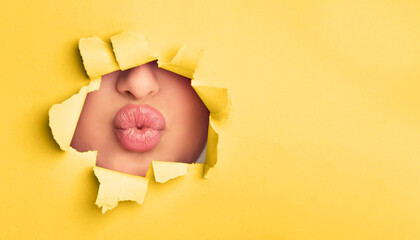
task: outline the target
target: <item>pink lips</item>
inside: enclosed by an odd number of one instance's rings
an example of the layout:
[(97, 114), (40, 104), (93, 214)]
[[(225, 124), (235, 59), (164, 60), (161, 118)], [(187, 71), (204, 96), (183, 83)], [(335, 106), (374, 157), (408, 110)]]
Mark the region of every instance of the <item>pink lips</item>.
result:
[(120, 109), (114, 118), (114, 128), (116, 136), (121, 145), (128, 150), (136, 152), (143, 152), (151, 150), (159, 144), (166, 124), (164, 117), (158, 110), (148, 105), (138, 105), (130, 104)]

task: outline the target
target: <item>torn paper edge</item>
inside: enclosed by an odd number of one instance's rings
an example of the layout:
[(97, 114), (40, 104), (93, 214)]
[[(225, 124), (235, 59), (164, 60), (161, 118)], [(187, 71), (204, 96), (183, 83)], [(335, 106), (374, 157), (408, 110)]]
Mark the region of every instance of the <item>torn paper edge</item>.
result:
[(168, 180), (176, 178), (187, 174), (188, 163), (172, 162), (156, 161), (152, 161), (152, 167), (154, 174), (155, 181), (159, 183), (163, 183), (168, 181)]
[[(88, 75), (92, 80), (89, 86), (82, 87), (79, 92), (60, 104), (54, 104), (50, 110), (50, 125), (54, 138), (63, 151), (77, 151), (70, 147), (71, 142), (87, 93), (99, 89), (101, 76), (120, 69), (126, 69), (141, 65), (156, 59), (155, 55), (148, 44), (147, 39), (142, 35), (129, 32), (123, 32), (111, 37), (112, 47), (97, 37), (83, 38), (79, 41), (79, 47), (85, 69)], [(95, 166), (96, 154), (93, 169), (100, 183), (96, 205), (102, 208), (103, 213), (117, 206), (119, 201), (125, 201), (130, 200), (142, 204), (146, 195), (149, 171), (153, 170), (156, 182), (163, 183), (167, 181), (187, 174), (187, 169), (190, 164), (174, 162), (153, 161), (145, 178), (138, 176), (126, 174)], [(226, 88), (221, 88), (204, 85), (192, 85), (210, 112), (209, 131), (208, 143), (214, 139), (206, 153), (206, 160), (204, 164), (203, 177), (207, 178), (217, 161), (217, 154), (219, 135), (212, 125), (214, 121), (227, 120), (231, 105)], [(183, 46), (169, 63), (158, 61), (159, 67), (186, 77), (190, 78), (193, 84), (194, 75), (204, 51), (188, 46)], [(147, 56), (137, 57), (133, 55), (127, 57), (125, 53), (129, 52), (124, 44), (124, 37), (141, 40), (138, 44), (128, 41), (128, 43), (137, 48)], [(218, 101), (213, 98), (221, 95), (226, 103), (224, 107), (209, 108), (211, 100)], [(54, 122), (66, 123), (63, 129), (56, 128)], [(198, 93), (197, 89), (208, 88)], [(109, 182), (109, 179), (115, 179), (115, 183)]]
[(212, 119), (210, 118), (208, 129), (208, 139), (206, 156), (206, 160), (204, 164), (203, 175), (203, 177), (207, 179), (209, 178), (209, 174), (214, 167), (217, 162), (218, 158), (218, 151), (219, 135), (214, 128)]
[(114, 53), (119, 66), (122, 71), (128, 69), (145, 64), (152, 61), (157, 60), (157, 56), (153, 52), (149, 45), (147, 40), (145, 36), (131, 32), (122, 32), (118, 34), (111, 37), (111, 41)]
[(82, 87), (80, 91), (72, 96), (70, 98), (59, 104), (55, 104), (50, 108), (49, 113), (49, 125), (52, 131), (53, 137), (63, 151), (69, 150), (72, 138), (76, 128), (78, 120), (80, 116), (84, 103), (86, 97), (89, 92), (94, 91), (99, 89), (101, 78), (97, 79), (91, 80), (89, 85)]
[(93, 167), (95, 176), (97, 177), (100, 184), (99, 186), (97, 198), (95, 203), (98, 207), (102, 208), (102, 213), (112, 209), (117, 206), (119, 201), (134, 201), (139, 204), (143, 204), (144, 200), (147, 190), (149, 180), (144, 177), (131, 175), (96, 166)]
[(193, 47), (191, 46), (185, 45), (180, 48), (178, 52), (170, 62), (165, 62), (158, 59), (158, 65), (159, 67), (178, 74), (193, 80), (195, 71), (198, 69), (198, 65), (203, 54), (204, 50)]
[(105, 42), (97, 36), (94, 36), (86, 38), (81, 38), (79, 41), (79, 49), (82, 59), (85, 70), (90, 79), (102, 78), (101, 76), (114, 71), (119, 70), (119, 66), (115, 60), (111, 45)]
[(196, 84), (195, 82), (192, 82), (192, 86), (200, 98), (209, 110), (211, 119), (215, 121), (220, 121), (227, 120), (231, 111), (231, 101), (229, 97), (227, 88), (223, 88), (205, 85)]

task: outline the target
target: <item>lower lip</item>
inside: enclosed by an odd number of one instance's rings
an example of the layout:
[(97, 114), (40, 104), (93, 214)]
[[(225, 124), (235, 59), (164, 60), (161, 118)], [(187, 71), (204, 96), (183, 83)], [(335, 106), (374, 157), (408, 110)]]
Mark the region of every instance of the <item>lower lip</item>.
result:
[(154, 108), (148, 105), (135, 105), (131, 104), (120, 109), (114, 118), (114, 128), (116, 136), (120, 144), (126, 149), (135, 152), (146, 152), (156, 147), (160, 143), (166, 123), (162, 114)]

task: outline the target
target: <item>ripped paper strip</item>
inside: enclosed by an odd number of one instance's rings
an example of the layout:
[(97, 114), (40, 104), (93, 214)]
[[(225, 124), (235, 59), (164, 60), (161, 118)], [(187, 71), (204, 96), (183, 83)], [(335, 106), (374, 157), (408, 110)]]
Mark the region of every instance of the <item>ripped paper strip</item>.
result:
[(49, 113), (49, 124), (54, 138), (62, 150), (69, 150), (73, 135), (75, 131), (80, 114), (84, 104), (84, 102), (88, 92), (94, 91), (99, 89), (100, 85), (100, 79), (93, 79), (88, 86), (82, 87), (79, 93), (75, 94), (70, 98), (66, 100), (60, 104), (55, 104), (50, 108)]
[(159, 183), (163, 183), (168, 181), (169, 180), (177, 177), (182, 176), (187, 174), (187, 168), (189, 164), (176, 162), (168, 162), (156, 161), (152, 161), (152, 166), (154, 173), (155, 181)]
[[(49, 111), (50, 126), (54, 138), (62, 150), (76, 152), (70, 145), (87, 94), (92, 91), (99, 90), (101, 76), (119, 69), (123, 70), (144, 64), (157, 59), (158, 55), (153, 52), (144, 36), (130, 32), (123, 32), (111, 37), (112, 46), (95, 36), (88, 38), (82, 38), (79, 42), (79, 47), (87, 75), (92, 79), (89, 85), (81, 88), (79, 92), (60, 104), (54, 104)], [(101, 207), (103, 213), (117, 206), (119, 201), (134, 201), (142, 205), (146, 194), (148, 183), (151, 179), (146, 178), (114, 171), (93, 165), (93, 170), (100, 183), (96, 204)], [(217, 162), (219, 135), (213, 126), (214, 122), (228, 119), (231, 105), (227, 89), (209, 86), (193, 85), (193, 87), (210, 112), (207, 143), (206, 160), (204, 164), (203, 177), (207, 178)], [(204, 51), (188, 46), (183, 46), (170, 62), (158, 62), (160, 67), (192, 79)], [(187, 174), (189, 168), (196, 170), (201, 164), (191, 164), (171, 162), (152, 161), (152, 167), (155, 181), (161, 183)], [(94, 151), (95, 157), (98, 152)]]
[(212, 170), (214, 166), (217, 162), (218, 156), (218, 148), (219, 136), (217, 132), (214, 129), (212, 125), (212, 121), (211, 120), (208, 129), (208, 136), (207, 145), (206, 158), (203, 175), (204, 173), (204, 178), (208, 178), (209, 176), (210, 171)]
[(198, 64), (201, 58), (204, 51), (203, 49), (197, 49), (193, 47), (185, 45), (179, 50), (173, 59), (169, 63), (158, 61), (159, 67), (186, 77), (192, 79), (194, 75), (195, 71), (198, 67)]
[(231, 108), (231, 102), (228, 96), (228, 92), (226, 88), (221, 88), (206, 86), (192, 85), (196, 92), (199, 96), (210, 112), (210, 118), (217, 120), (224, 120), (228, 119)]
[(118, 63), (121, 70), (125, 70), (131, 68), (156, 60), (157, 58), (153, 53), (151, 49), (145, 36), (130, 32), (123, 32), (112, 37), (111, 38), (112, 46)]
[(100, 183), (97, 199), (95, 204), (99, 207), (102, 207), (102, 212), (104, 213), (109, 210), (117, 206), (119, 201), (126, 201), (128, 200), (135, 201), (140, 204), (142, 204), (144, 200), (147, 191), (148, 181), (146, 178), (127, 174), (118, 172), (100, 167), (94, 166), (94, 172)]
[(112, 49), (110, 45), (106, 43), (96, 36), (86, 38), (81, 38), (79, 42), (79, 47), (80, 53), (82, 57), (83, 63), (88, 76), (92, 79), (100, 78), (101, 76), (114, 71), (119, 70), (119, 66), (115, 60)]

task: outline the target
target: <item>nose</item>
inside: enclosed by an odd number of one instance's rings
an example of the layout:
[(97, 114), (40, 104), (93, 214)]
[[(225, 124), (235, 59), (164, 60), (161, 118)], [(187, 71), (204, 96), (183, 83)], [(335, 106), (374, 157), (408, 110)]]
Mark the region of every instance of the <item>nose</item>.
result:
[(146, 64), (129, 69), (121, 72), (117, 80), (116, 87), (118, 92), (123, 95), (136, 100), (140, 100), (153, 96), (158, 93), (159, 89), (159, 85), (157, 79), (155, 71), (154, 62)]

